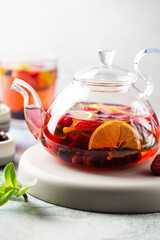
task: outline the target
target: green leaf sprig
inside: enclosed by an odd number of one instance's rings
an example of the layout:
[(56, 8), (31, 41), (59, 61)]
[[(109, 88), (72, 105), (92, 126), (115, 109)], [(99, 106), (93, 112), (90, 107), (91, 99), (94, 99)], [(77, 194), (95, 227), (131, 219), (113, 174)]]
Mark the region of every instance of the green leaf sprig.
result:
[(0, 206), (2, 206), (10, 200), (12, 196), (19, 197), (23, 195), (25, 201), (28, 201), (28, 197), (27, 196), (26, 191), (37, 183), (38, 180), (37, 177), (35, 177), (27, 182), (23, 185), (17, 181), (16, 173), (15, 172), (15, 168), (13, 163), (8, 163), (10, 164), (7, 164), (3, 171), (3, 174), (0, 174)]

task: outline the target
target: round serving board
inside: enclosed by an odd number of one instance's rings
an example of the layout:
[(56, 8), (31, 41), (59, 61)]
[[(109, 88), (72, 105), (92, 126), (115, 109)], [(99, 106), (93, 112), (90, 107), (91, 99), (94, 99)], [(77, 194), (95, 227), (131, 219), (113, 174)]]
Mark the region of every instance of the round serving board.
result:
[(135, 213), (156, 212), (160, 211), (160, 177), (153, 176), (150, 171), (150, 166), (151, 160), (140, 164), (134, 167), (123, 170), (113, 171), (109, 171), (105, 169), (89, 169), (82, 167), (78, 167), (71, 164), (60, 161), (52, 156), (45, 150), (41, 144), (37, 144), (25, 151), (20, 160), (18, 174), (19, 181), (23, 183), (35, 176), (39, 178), (38, 183), (32, 188), (28, 192), (34, 196), (42, 200), (58, 205), (78, 209), (101, 212), (120, 213)]

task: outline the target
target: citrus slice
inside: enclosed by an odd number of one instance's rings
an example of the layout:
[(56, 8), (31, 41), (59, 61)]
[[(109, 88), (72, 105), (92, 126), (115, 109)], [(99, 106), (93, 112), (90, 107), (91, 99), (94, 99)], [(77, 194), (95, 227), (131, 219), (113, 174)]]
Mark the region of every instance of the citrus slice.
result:
[(103, 105), (101, 104), (92, 104), (89, 106), (97, 110), (104, 110)]
[(63, 128), (63, 132), (66, 133), (71, 132), (75, 130), (77, 124), (81, 122), (83, 120), (88, 120), (94, 117), (94, 114), (92, 112), (79, 110), (72, 110), (69, 112), (72, 118), (73, 118), (73, 122), (71, 126), (67, 127), (65, 127)]
[[(136, 113), (132, 112), (125, 111), (121, 109), (118, 109), (114, 106), (110, 106), (109, 109), (110, 110), (116, 113), (120, 113), (125, 115), (129, 115), (128, 114), (132, 116), (136, 115)], [(128, 108), (130, 107), (129, 105)]]
[(75, 119), (86, 120), (90, 119), (94, 117), (94, 114), (92, 112), (80, 110), (72, 110), (68, 113), (70, 113), (71, 117)]
[(133, 127), (127, 123), (123, 121), (108, 121), (98, 127), (92, 134), (89, 141), (88, 149), (108, 148), (113, 149), (113, 148), (122, 149), (127, 148), (140, 150), (141, 148), (141, 143), (139, 137), (137, 133)]

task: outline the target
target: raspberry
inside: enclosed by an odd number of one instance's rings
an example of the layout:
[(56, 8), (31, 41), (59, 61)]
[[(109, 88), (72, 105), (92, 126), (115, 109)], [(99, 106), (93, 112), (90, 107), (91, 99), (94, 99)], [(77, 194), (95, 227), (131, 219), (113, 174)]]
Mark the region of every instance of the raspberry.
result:
[(104, 114), (101, 110), (98, 110), (94, 111), (95, 113), (99, 115)]
[(110, 115), (106, 116), (107, 119), (113, 119), (114, 117)]
[(64, 125), (65, 127), (69, 127), (73, 122), (72, 118), (63, 116), (59, 119), (58, 124), (60, 125)]
[(73, 122), (72, 118), (68, 117), (64, 119), (63, 123), (65, 127), (69, 127)]
[(153, 174), (159, 176), (160, 176), (160, 154), (156, 156), (152, 163), (150, 168)]

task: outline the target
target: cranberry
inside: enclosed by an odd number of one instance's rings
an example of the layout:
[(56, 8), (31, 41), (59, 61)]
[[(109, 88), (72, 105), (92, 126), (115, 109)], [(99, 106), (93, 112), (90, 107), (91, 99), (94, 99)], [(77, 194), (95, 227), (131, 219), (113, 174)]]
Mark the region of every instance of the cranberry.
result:
[(156, 156), (152, 163), (150, 168), (153, 174), (159, 176), (160, 176), (160, 154)]
[(114, 117), (110, 115), (106, 116), (107, 119), (113, 119)]
[(73, 122), (72, 118), (68, 117), (64, 119), (63, 123), (65, 127), (69, 127)]
[(58, 124), (60, 125), (64, 125), (65, 127), (69, 127), (73, 122), (72, 118), (63, 116), (59, 119)]
[(99, 115), (104, 114), (101, 110), (98, 110), (94, 111), (95, 113)]

